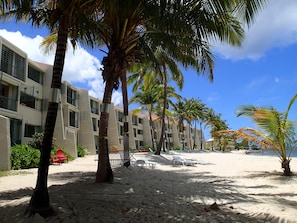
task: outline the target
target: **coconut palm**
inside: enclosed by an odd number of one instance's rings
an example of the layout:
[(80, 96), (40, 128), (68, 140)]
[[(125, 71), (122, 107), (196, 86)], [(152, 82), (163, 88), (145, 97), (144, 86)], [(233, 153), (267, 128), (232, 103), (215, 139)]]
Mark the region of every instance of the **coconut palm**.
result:
[(199, 123), (201, 136), (200, 134), (200, 148), (202, 149), (203, 142), (202, 139), (202, 122), (204, 119), (204, 112), (206, 108), (204, 104), (199, 100), (192, 98), (190, 99), (186, 99), (185, 104), (186, 102), (187, 112), (188, 110), (187, 115), (188, 116), (186, 119), (190, 127), (189, 130), (190, 131), (192, 124), (193, 121), (195, 123), (194, 136), (193, 146), (190, 145), (191, 148), (194, 149), (196, 144), (195, 139), (196, 141), (196, 131), (197, 133), (196, 126), (196, 122), (198, 119)]
[[(118, 87), (120, 82), (122, 83), (124, 110), (125, 116), (128, 115), (128, 109), (126, 85), (126, 71), (130, 64), (141, 59), (151, 56), (157, 47), (154, 47), (152, 51), (149, 47), (161, 45), (166, 52), (182, 64), (190, 58), (178, 56), (179, 52), (175, 47), (184, 48), (183, 52), (187, 51), (189, 56), (196, 55), (195, 59), (198, 60), (200, 67), (200, 72), (206, 71), (212, 74), (213, 62), (208, 42), (214, 39), (233, 45), (239, 45), (243, 37), (243, 28), (237, 16), (241, 15), (249, 25), (255, 14), (261, 7), (265, 0), (216, 1), (212, 0), (206, 1), (171, 1), (163, 0), (159, 1), (113, 0), (102, 0), (102, 14), (101, 19), (106, 25), (106, 29), (99, 31), (98, 35), (103, 39), (107, 46), (108, 51), (107, 55), (103, 60), (104, 69), (103, 74), (104, 81), (106, 82), (103, 100), (103, 108), (100, 119), (99, 136), (99, 162), (96, 177), (96, 182), (111, 182), (113, 178), (112, 173), (108, 159), (107, 134), (108, 120), (109, 116), (108, 112), (111, 101), (112, 90)], [(125, 135), (128, 136), (128, 123), (125, 124)], [(124, 148), (128, 154), (126, 142)], [(127, 136), (123, 139), (128, 143)]]
[(27, 210), (30, 214), (39, 213), (41, 216), (46, 217), (51, 215), (55, 212), (50, 205), (47, 187), (48, 171), (50, 154), (52, 147), (52, 141), (59, 103), (58, 95), (60, 90), (68, 36), (72, 38), (72, 43), (75, 43), (78, 37), (78, 33), (82, 30), (82, 24), (87, 25), (88, 21), (92, 21), (93, 25), (93, 12), (95, 12), (98, 6), (96, 0), (90, 0), (61, 1), (51, 0), (53, 1), (36, 1), (25, 0), (21, 1), (11, 1), (11, 9), (5, 12), (6, 16), (14, 17), (17, 21), (22, 20), (31, 20), (33, 24), (38, 26), (43, 25), (47, 26), (51, 31), (57, 34), (57, 41), (53, 68), (53, 72), (51, 85), (52, 93), (51, 99), (48, 103), (48, 108), (44, 130), (44, 134), (41, 152), (36, 185)]
[[(249, 137), (258, 140), (255, 142), (260, 142), (261, 144), (269, 147), (277, 152), (280, 158), (281, 162), (281, 166), (284, 172), (284, 175), (289, 176), (292, 174), (290, 167), (291, 155), (296, 147), (297, 143), (295, 136), (296, 134), (294, 121), (288, 119), (288, 115), (291, 107), (297, 98), (297, 93), (290, 101), (287, 109), (285, 112), (281, 112), (277, 111), (274, 107), (258, 107), (250, 105), (240, 107), (237, 113), (237, 116), (245, 116), (252, 119), (263, 132), (262, 134), (256, 131), (252, 131), (255, 135), (257, 132), (257, 137)], [(259, 136), (262, 140), (259, 141)]]
[(136, 114), (142, 111), (148, 112), (151, 134), (152, 138), (151, 136), (153, 150), (155, 150), (155, 145), (154, 140), (155, 136), (154, 131), (154, 125), (152, 117), (152, 114), (155, 109), (156, 103), (157, 105), (159, 98), (160, 100), (160, 92), (162, 92), (162, 86), (160, 85), (155, 84), (151, 84), (146, 87), (143, 85), (139, 88), (137, 92), (135, 92), (133, 96), (130, 98), (129, 103), (136, 103), (140, 105), (141, 105), (141, 107), (133, 110)]

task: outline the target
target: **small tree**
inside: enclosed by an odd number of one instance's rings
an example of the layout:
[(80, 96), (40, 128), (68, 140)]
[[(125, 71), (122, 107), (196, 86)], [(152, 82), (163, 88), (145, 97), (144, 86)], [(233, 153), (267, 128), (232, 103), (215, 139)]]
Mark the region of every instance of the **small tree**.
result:
[(243, 115), (252, 119), (258, 127), (264, 131), (262, 132), (249, 128), (243, 128), (236, 131), (232, 130), (220, 131), (215, 134), (233, 134), (237, 138), (246, 139), (254, 142), (266, 148), (270, 148), (276, 152), (280, 158), (281, 162), (281, 167), (285, 176), (293, 175), (290, 168), (291, 155), (294, 151), (297, 145), (297, 141), (295, 138), (296, 133), (295, 129), (295, 125), (294, 121), (287, 119), (291, 107), (297, 98), (297, 93), (290, 101), (287, 110), (283, 113), (278, 111), (272, 107), (267, 108), (263, 107), (258, 108), (252, 105), (244, 106), (240, 107), (237, 116)]

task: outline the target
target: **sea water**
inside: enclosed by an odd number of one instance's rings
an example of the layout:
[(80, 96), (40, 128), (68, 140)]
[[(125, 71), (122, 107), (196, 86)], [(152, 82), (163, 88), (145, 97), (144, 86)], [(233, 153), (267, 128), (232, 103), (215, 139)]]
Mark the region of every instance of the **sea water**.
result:
[[(265, 151), (265, 149), (263, 152), (259, 152), (253, 153), (252, 151), (251, 155), (257, 155), (272, 156), (278, 156), (277, 152), (272, 151), (268, 150)], [(297, 158), (297, 149), (295, 149), (293, 153), (292, 153), (290, 157), (295, 158)], [(288, 156), (288, 151), (287, 154)]]

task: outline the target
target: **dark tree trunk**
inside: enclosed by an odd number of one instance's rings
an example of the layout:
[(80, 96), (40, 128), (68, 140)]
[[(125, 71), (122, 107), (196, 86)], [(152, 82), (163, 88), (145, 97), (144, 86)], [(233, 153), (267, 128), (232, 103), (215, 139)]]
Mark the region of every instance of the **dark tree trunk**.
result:
[(152, 148), (154, 152), (155, 150), (155, 139), (154, 141), (155, 137), (154, 128), (154, 124), (152, 118), (152, 114), (150, 110), (149, 113), (149, 118), (150, 128), (151, 134)]
[(44, 135), (42, 145), (36, 186), (33, 192), (27, 211), (31, 215), (38, 213), (43, 217), (48, 217), (54, 214), (54, 209), (50, 206), (50, 202), (47, 185), (48, 177), (49, 162), (52, 145), (52, 141), (56, 120), (59, 103), (58, 99), (59, 93), (61, 86), (61, 81), (63, 70), (66, 50), (68, 33), (67, 32), (67, 26), (61, 20), (58, 32), (58, 36), (57, 45), (53, 68), (53, 74), (51, 86), (52, 90), (52, 96), (51, 100), (48, 104), (48, 108), (46, 120), (45, 124)]
[(282, 165), (283, 173), (284, 176), (291, 176), (292, 174), (291, 170), (290, 169), (290, 160), (286, 159), (284, 160), (282, 160), (281, 165)]
[(156, 149), (155, 155), (160, 155), (162, 146), (164, 141), (165, 127), (165, 114), (167, 106), (167, 78), (166, 67), (164, 67), (164, 84), (163, 107), (161, 118), (161, 133), (159, 142), (157, 146), (157, 151)]
[(96, 182), (101, 183), (101, 182), (108, 183), (112, 183), (113, 181), (113, 173), (110, 164), (109, 158), (108, 139), (108, 131), (109, 111), (111, 102), (111, 98), (113, 89), (113, 84), (114, 84), (112, 80), (108, 80), (106, 83), (101, 113), (100, 117), (99, 136), (99, 143), (98, 166), (96, 174)]
[(123, 102), (124, 110), (124, 149), (124, 166), (128, 167), (129, 165), (130, 167), (130, 163), (129, 146), (129, 134), (128, 115), (128, 95), (127, 90), (126, 73), (126, 69), (124, 69), (123, 68), (121, 77), (122, 87)]

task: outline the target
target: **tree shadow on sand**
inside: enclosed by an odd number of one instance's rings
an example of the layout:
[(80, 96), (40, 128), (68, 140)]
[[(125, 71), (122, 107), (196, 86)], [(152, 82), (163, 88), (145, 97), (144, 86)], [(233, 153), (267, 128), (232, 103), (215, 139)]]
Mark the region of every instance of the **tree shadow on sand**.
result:
[[(1, 201), (0, 212), (0, 222), (4, 223), (19, 222), (117, 222), (123, 223), (128, 222), (132, 223), (137, 222), (253, 222), (278, 222), (282, 220), (264, 213), (244, 213), (237, 204), (247, 202), (258, 202), (254, 197), (237, 192), (237, 186), (233, 185), (233, 180), (214, 176), (206, 172), (194, 173), (189, 173), (186, 168), (176, 168), (175, 171), (167, 171), (137, 167), (119, 167), (114, 169), (114, 175), (115, 179), (113, 184), (100, 184), (94, 183), (95, 176), (95, 172), (66, 172), (48, 175), (49, 177), (57, 181), (69, 181), (68, 183), (59, 185), (52, 185), (49, 189), (51, 203), (57, 212), (57, 215), (44, 220), (40, 216), (36, 216), (29, 218), (23, 215), (29, 201), (32, 189), (28, 188), (15, 191), (4, 192), (0, 193), (1, 200), (6, 200), (7, 205), (3, 206)], [(27, 199), (20, 201), (21, 197), (27, 197)], [(215, 203), (217, 205), (215, 209), (211, 205)]]

